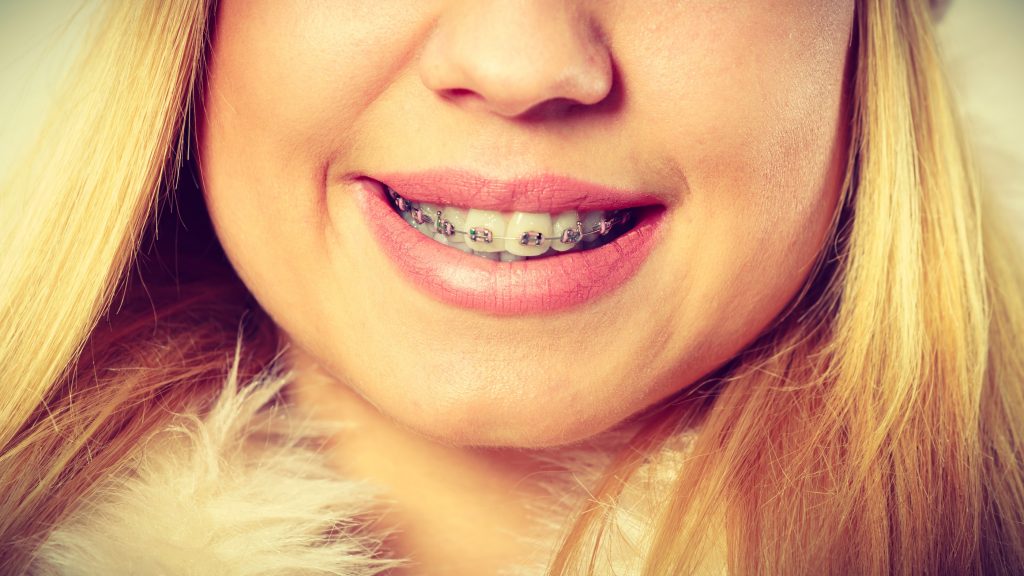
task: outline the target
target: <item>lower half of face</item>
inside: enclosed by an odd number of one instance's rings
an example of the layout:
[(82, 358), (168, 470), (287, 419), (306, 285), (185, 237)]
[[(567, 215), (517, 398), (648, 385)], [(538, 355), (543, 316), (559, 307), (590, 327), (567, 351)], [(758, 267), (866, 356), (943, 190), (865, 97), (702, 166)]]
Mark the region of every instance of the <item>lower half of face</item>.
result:
[[(510, 14), (501, 2), (343, 2), (312, 6), (301, 2), (225, 0), (219, 4), (198, 142), (205, 198), (218, 236), (239, 276), (294, 345), (392, 419), (429, 436), (452, 443), (538, 447), (567, 443), (596, 434), (689, 386), (733, 357), (771, 323), (801, 289), (827, 238), (846, 164), (844, 82), (853, 12), (852, 2), (666, 3), (639, 12), (623, 3), (522, 4)], [(567, 84), (567, 69), (590, 83)]]

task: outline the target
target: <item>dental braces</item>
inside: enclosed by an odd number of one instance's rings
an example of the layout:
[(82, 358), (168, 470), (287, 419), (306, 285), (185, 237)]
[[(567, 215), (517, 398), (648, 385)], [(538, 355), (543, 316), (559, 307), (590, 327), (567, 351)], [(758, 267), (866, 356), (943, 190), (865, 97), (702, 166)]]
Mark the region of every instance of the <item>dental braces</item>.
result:
[[(447, 236), (462, 234), (467, 242), (489, 244), (496, 240), (518, 240), (521, 245), (530, 245), (539, 246), (547, 239), (540, 231), (526, 231), (518, 237), (495, 236), (490, 229), (480, 226), (470, 228), (466, 231), (456, 229), (450, 221), (442, 217), (442, 211), (438, 209), (433, 217), (429, 215), (389, 188), (388, 192), (396, 208), (401, 212), (411, 212), (411, 218), (418, 225), (433, 224), (435, 232)], [(564, 244), (575, 244), (592, 235), (604, 236), (608, 234), (617, 226), (626, 224), (630, 218), (630, 212), (619, 212), (614, 216), (602, 219), (592, 226), (591, 230), (584, 232), (582, 221), (577, 220), (575, 227), (564, 229), (558, 239)]]

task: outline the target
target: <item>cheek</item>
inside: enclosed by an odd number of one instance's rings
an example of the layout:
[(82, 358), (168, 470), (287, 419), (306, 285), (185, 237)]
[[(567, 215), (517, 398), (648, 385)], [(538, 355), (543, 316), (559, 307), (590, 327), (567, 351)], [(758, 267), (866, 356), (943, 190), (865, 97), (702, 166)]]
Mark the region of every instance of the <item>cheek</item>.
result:
[[(362, 114), (387, 86), (395, 68), (403, 63), (402, 51), (422, 30), (422, 17), (414, 10), (400, 10), (397, 3), (379, 3), (366, 0), (337, 3), (255, 0), (222, 0), (218, 6), (205, 87), (203, 125), (199, 130), (201, 154), (205, 162), (208, 188), (214, 192), (211, 209), (221, 212), (221, 222), (245, 221), (250, 235), (271, 239), (280, 234), (286, 243), (294, 239), (283, 232), (296, 229), (311, 230), (326, 225), (324, 201), (326, 172), (340, 151), (352, 150)], [(229, 215), (220, 206), (231, 207)]]
[(328, 168), (352, 148), (365, 109), (378, 97), (403, 59), (402, 52), (421, 31), (424, 19), (413, 9), (402, 10), (398, 3), (354, 0), (343, 3), (315, 3), (281, 0), (222, 0), (218, 5), (198, 136), (205, 197), (218, 237), (239, 275), (269, 310), (288, 310), (290, 317), (300, 317), (318, 301), (332, 281), (346, 290), (351, 283), (331, 277), (322, 259), (331, 250), (357, 251), (358, 246), (332, 244), (326, 202)]
[[(768, 324), (768, 312), (777, 313), (792, 298), (805, 281), (821, 249), (837, 207), (846, 161), (846, 135), (842, 123), (841, 85), (826, 88), (815, 82), (797, 83), (781, 78), (776, 88), (787, 96), (773, 101), (770, 94), (755, 94), (744, 97), (732, 107), (732, 116), (723, 116), (709, 132), (722, 131), (716, 141), (697, 154), (690, 184), (703, 194), (694, 194), (693, 217), (706, 225), (700, 233), (700, 247), (694, 251), (699, 268), (710, 271), (706, 295), (710, 300), (720, 293), (732, 296), (721, 300), (725, 328), (730, 325), (739, 331), (744, 323)], [(836, 69), (836, 78), (842, 78), (842, 65)]]
[(314, 3), (291, 0), (224, 0), (218, 4), (209, 93), (226, 100), (226, 114), (234, 114), (251, 126), (246, 135), (260, 133), (279, 146), (277, 151), (300, 150), (307, 154), (318, 149), (325, 158), (351, 140), (359, 114), (385, 90), (395, 71), (406, 64), (410, 55), (403, 53), (415, 38), (425, 33), (425, 20), (417, 9), (401, 9), (398, 2), (380, 2), (376, 0), (354, 0), (341, 3)]
[[(714, 320), (698, 330), (711, 342), (743, 341), (772, 318), (798, 292), (821, 248), (836, 208), (846, 164), (846, 111), (843, 93), (853, 14), (852, 3), (822, 3), (818, 10), (780, 1), (777, 11), (725, 8), (691, 24), (680, 22), (681, 29), (674, 39), (652, 41), (632, 56), (636, 76), (631, 97), (640, 124), (650, 127), (631, 146), (649, 153), (669, 150), (685, 177), (684, 205), (675, 221), (674, 261), (687, 262), (688, 291), (679, 313), (684, 317), (698, 305), (704, 308), (702, 318)], [(806, 19), (796, 16), (798, 10), (808, 10)], [(656, 55), (674, 53), (671, 60)]]

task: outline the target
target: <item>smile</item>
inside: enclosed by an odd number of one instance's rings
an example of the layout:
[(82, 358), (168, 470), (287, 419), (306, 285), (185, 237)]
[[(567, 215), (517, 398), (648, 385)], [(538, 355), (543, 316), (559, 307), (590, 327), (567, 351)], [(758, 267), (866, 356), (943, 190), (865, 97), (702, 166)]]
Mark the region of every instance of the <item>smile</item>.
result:
[(508, 181), (489, 180), (457, 171), (357, 178), (356, 199), (380, 248), (397, 270), (416, 289), (437, 301), (498, 316), (557, 312), (582, 305), (617, 291), (638, 273), (657, 244), (656, 237), (666, 211), (659, 198), (639, 192), (617, 190), (559, 177), (545, 177)]
[(581, 213), (575, 210), (557, 213), (503, 212), (411, 202), (385, 185), (385, 190), (395, 210), (416, 230), (444, 245), (489, 259), (509, 262), (550, 257), (574, 249), (585, 250), (599, 247), (613, 240), (626, 231), (633, 214), (629, 209), (607, 212), (598, 210)]

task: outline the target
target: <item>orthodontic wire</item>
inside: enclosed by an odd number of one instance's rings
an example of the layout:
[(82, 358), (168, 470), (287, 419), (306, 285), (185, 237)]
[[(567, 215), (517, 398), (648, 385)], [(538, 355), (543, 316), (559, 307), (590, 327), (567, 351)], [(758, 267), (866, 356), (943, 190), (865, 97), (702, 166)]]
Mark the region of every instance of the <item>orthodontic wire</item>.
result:
[[(458, 233), (470, 238), (468, 243), (492, 243), (496, 240), (519, 240), (522, 245), (531, 245), (526, 239), (528, 234), (540, 234), (536, 232), (527, 232), (519, 237), (491, 236), (489, 240), (482, 240), (472, 239), (473, 234), (467, 231), (459, 230), (451, 227), (452, 233), (437, 230), (436, 220), (441, 213), (439, 209), (433, 217), (418, 207), (411, 209), (412, 203), (405, 199), (389, 188), (386, 189), (393, 200), (392, 204), (402, 213), (412, 210), (418, 210), (422, 221), (410, 225), (419, 226), (426, 224), (435, 226), (435, 233), (448, 237)], [(561, 234), (554, 234), (546, 239), (542, 234), (532, 245), (537, 245), (546, 240), (553, 243), (557, 241), (563, 244), (578, 244), (585, 237), (593, 235), (608, 235), (614, 226), (626, 223), (629, 219), (629, 213), (625, 212), (609, 218), (605, 218), (592, 227), (589, 232), (582, 232), (582, 222), (578, 220), (575, 230), (579, 233), (577, 237), (573, 242), (565, 242), (560, 239), (573, 228), (563, 230)], [(401, 206), (402, 201), (410, 208), (403, 210)]]

